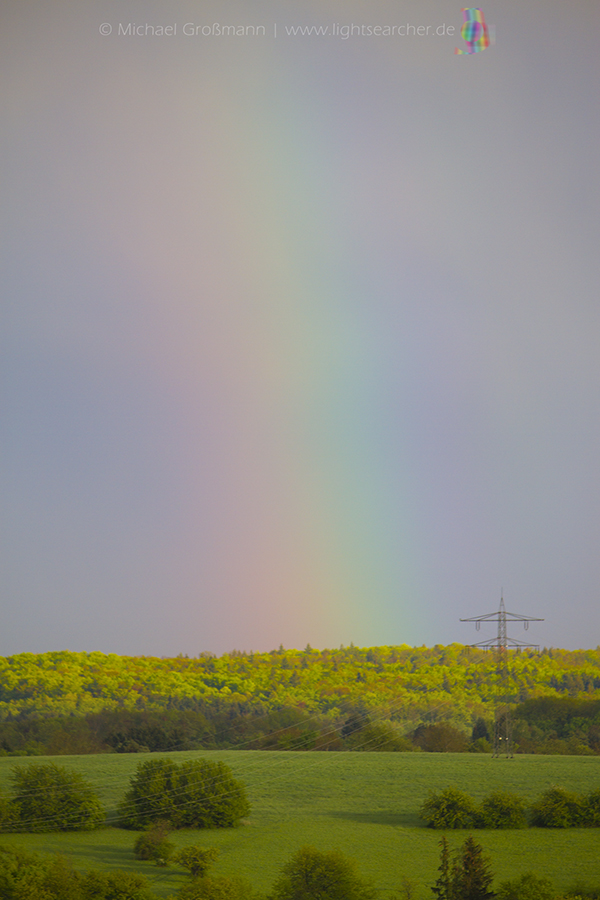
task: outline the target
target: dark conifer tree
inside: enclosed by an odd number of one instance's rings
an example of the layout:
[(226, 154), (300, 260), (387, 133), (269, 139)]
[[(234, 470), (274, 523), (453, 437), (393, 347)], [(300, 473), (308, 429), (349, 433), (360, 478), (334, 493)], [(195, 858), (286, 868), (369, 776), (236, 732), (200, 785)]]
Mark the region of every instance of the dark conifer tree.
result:
[(496, 895), (491, 889), (493, 874), (490, 869), (489, 861), (483, 854), (483, 848), (469, 835), (455, 859), (452, 883), (452, 900), (492, 900)]
[(439, 846), (441, 847), (440, 862), (438, 869), (440, 873), (432, 889), (435, 896), (440, 900), (453, 900), (452, 880), (450, 862), (450, 855), (448, 841), (444, 835), (439, 842)]

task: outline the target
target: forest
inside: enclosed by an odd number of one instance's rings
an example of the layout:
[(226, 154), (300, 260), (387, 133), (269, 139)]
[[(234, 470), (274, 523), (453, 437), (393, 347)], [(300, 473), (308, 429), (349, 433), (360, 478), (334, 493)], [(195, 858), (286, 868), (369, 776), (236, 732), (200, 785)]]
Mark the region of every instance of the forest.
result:
[(393, 750), (486, 750), (499, 694), (514, 705), (514, 735), (517, 753), (600, 754), (600, 649), (572, 651), (548, 648), (509, 653), (509, 685), (499, 683), (495, 654), (454, 644), (432, 648), (400, 646), (370, 648), (342, 647), (336, 650), (276, 650), (264, 653), (234, 651), (219, 657), (204, 653), (194, 658), (125, 657), (112, 654), (63, 652), (17, 655), (0, 659), (0, 755), (26, 755), (113, 752), (145, 752), (188, 749)]

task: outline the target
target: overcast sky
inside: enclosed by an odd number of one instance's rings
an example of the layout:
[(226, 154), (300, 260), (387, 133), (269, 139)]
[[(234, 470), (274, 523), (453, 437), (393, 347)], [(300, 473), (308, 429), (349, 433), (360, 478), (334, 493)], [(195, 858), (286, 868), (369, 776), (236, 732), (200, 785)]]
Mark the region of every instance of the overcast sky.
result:
[[(594, 647), (600, 644), (600, 537), (599, 58), (600, 5), (593, 0), (490, 0), (481, 7), (493, 40), (484, 52), (461, 54), (461, 6), (445, 0), (190, 2), (186, 0), (12, 0), (2, 5), (0, 36), (3, 210), (0, 420), (1, 440), (0, 654), (65, 649), (154, 655), (313, 646), (467, 643), (494, 635), (457, 620), (497, 609), (502, 588), (508, 610), (546, 619), (513, 636), (549, 646)], [(294, 26), (327, 26), (326, 34), (292, 35)], [(225, 35), (223, 25), (244, 26), (245, 34)]]

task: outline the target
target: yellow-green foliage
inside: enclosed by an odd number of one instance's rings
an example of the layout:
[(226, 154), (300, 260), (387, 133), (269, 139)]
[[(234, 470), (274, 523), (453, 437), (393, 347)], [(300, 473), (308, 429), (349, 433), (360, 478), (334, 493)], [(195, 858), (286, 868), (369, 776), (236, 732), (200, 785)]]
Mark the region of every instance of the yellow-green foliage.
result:
[[(354, 703), (370, 709), (386, 706), (399, 716), (409, 719), (433, 710), (443, 719), (451, 709), (455, 725), (471, 726), (475, 716), (485, 713), (497, 694), (495, 656), (454, 644), (447, 646), (413, 648), (405, 645), (374, 648), (341, 648), (337, 650), (280, 650), (262, 654), (234, 652), (218, 657), (178, 658), (125, 657), (112, 654), (56, 652), (35, 655), (26, 653), (0, 659), (0, 720), (23, 714), (86, 714), (108, 709), (164, 708), (175, 702), (263, 703), (265, 710), (301, 706), (305, 709), (337, 715)], [(512, 693), (518, 696), (586, 696), (600, 699), (600, 649), (585, 651), (550, 650), (511, 654)]]

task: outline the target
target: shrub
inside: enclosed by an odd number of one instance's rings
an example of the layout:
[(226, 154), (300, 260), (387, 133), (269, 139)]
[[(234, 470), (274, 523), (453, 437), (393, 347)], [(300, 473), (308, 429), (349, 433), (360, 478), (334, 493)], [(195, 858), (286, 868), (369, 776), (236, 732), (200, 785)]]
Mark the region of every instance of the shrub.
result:
[(469, 752), (476, 753), (487, 753), (491, 752), (492, 748), (491, 744), (487, 739), (483, 738), (478, 738), (469, 745)]
[(468, 748), (469, 743), (466, 735), (454, 727), (446, 723), (426, 725), (420, 725), (415, 731), (413, 737), (413, 742), (423, 750), (427, 752), (465, 752)]
[(490, 735), (488, 727), (485, 721), (482, 717), (478, 717), (474, 725), (472, 732), (472, 741), (475, 742), (482, 739), (486, 740), (489, 744), (490, 739)]
[(317, 896), (321, 900), (373, 900), (376, 895), (375, 889), (358, 874), (356, 864), (338, 851), (321, 852), (310, 846), (305, 846), (298, 851), (282, 869), (282, 874), (276, 882), (271, 896), (273, 900), (311, 900)]
[[(82, 890), (81, 895), (81, 900), (156, 900), (156, 896), (150, 889), (146, 878), (135, 873), (117, 870), (107, 872), (95, 870), (90, 870), (81, 877)], [(61, 895), (57, 900), (65, 900)]]
[(431, 792), (428, 798), (423, 804), (420, 811), (421, 818), (427, 823), (427, 827), (438, 829), (454, 829), (472, 827), (476, 814), (475, 804), (467, 794), (455, 788), (451, 787), (445, 789), (438, 793)]
[(168, 822), (158, 820), (147, 827), (146, 831), (137, 838), (134, 845), (134, 855), (141, 860), (150, 860), (155, 861), (158, 866), (166, 866), (175, 851), (175, 847), (168, 839), (168, 834), (170, 830), (170, 826)]
[(584, 797), (582, 805), (582, 825), (589, 827), (600, 827), (600, 789), (596, 789)]
[(102, 872), (94, 870), (83, 873), (77, 871), (60, 855), (42, 856), (29, 853), (19, 848), (0, 848), (0, 896), (5, 900), (68, 900), (156, 900), (143, 876), (121, 871)]
[(553, 900), (555, 895), (552, 883), (549, 879), (539, 877), (533, 873), (528, 872), (516, 879), (501, 882), (499, 889), (496, 894), (497, 900)]
[(243, 879), (236, 877), (199, 877), (184, 885), (177, 893), (178, 900), (252, 900), (255, 895), (250, 885)]
[(540, 799), (533, 807), (532, 824), (539, 827), (564, 828), (573, 827), (582, 824), (582, 801), (580, 797), (559, 787), (552, 787), (544, 793)]
[(229, 767), (223, 763), (204, 760), (187, 761), (178, 766), (172, 759), (164, 758), (140, 763), (130, 782), (131, 786), (120, 807), (121, 820), (124, 827), (142, 827), (153, 821), (166, 819), (174, 828), (189, 827), (228, 827), (236, 825), (250, 811), (243, 784), (234, 779)]
[(14, 769), (12, 777), (16, 793), (11, 802), (11, 810), (17, 827), (21, 830), (29, 832), (42, 832), (76, 830), (91, 830), (100, 826), (104, 822), (105, 813), (94, 791), (81, 775), (50, 762), (50, 764), (32, 764)]
[(78, 883), (78, 875), (64, 858), (56, 856), (43, 858), (25, 851), (21, 848), (12, 848), (2, 847), (0, 851), (0, 897), (33, 900), (39, 897), (45, 900), (79, 900)]
[(354, 731), (347, 740), (347, 746), (354, 750), (386, 752), (409, 752), (414, 750), (413, 744), (406, 738), (397, 732), (390, 723), (374, 723), (365, 725), (360, 731)]
[(494, 791), (484, 799), (480, 810), (477, 816), (477, 827), (496, 829), (511, 828), (523, 828), (527, 826), (524, 800), (515, 794), (504, 791)]
[(1, 792), (0, 795), (0, 824), (3, 828), (3, 830), (7, 830), (9, 825), (11, 824), (14, 818), (14, 811), (10, 802)]
[(208, 870), (218, 857), (218, 851), (215, 847), (207, 848), (202, 848), (198, 846), (189, 846), (179, 851), (174, 860), (184, 868), (188, 870), (194, 878), (205, 876)]

